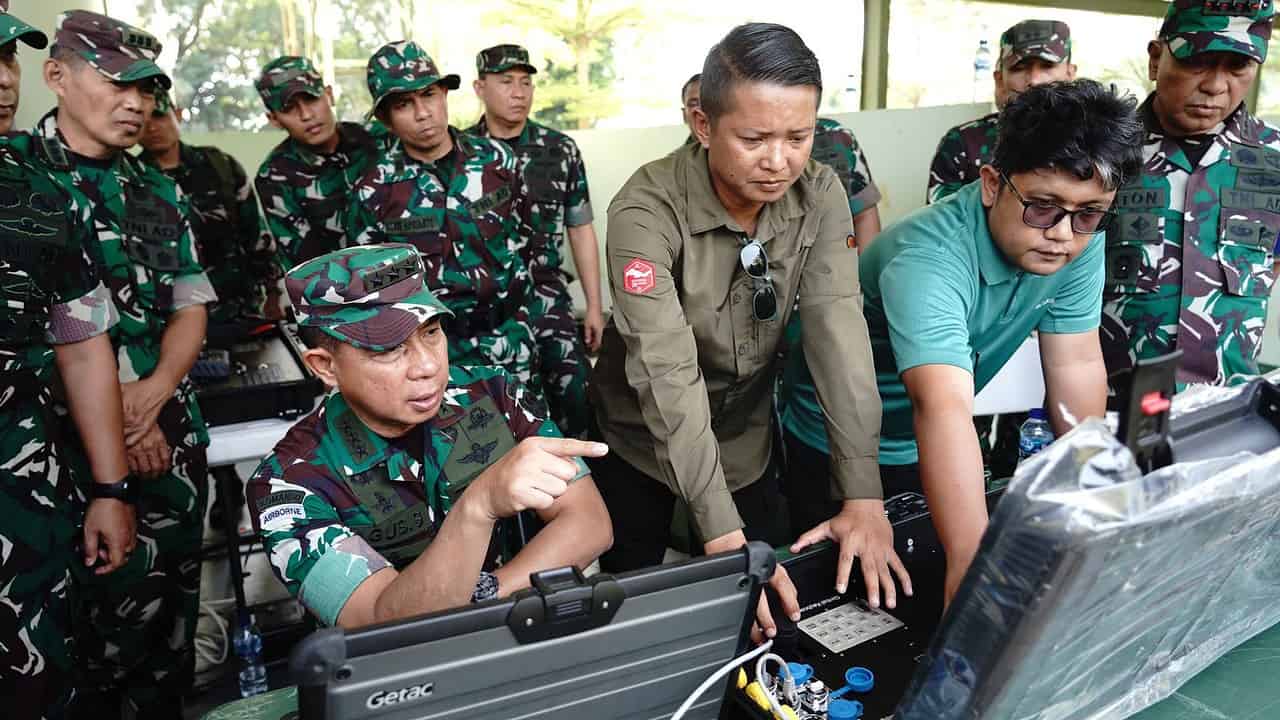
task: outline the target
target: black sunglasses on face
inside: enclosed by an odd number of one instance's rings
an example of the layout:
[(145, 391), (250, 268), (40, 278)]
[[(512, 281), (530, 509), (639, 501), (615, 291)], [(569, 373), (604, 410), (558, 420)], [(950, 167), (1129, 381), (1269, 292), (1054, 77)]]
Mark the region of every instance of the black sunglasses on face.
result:
[(1092, 234), (1105, 231), (1115, 219), (1115, 212), (1094, 208), (1086, 208), (1070, 211), (1058, 205), (1041, 201), (1027, 201), (1004, 173), (1000, 172), (1001, 181), (1007, 185), (1024, 208), (1022, 220), (1027, 226), (1039, 229), (1049, 229), (1059, 224), (1064, 217), (1071, 217), (1071, 230), (1078, 234)]
[(754, 319), (761, 322), (774, 320), (777, 313), (777, 303), (776, 294), (768, 270), (768, 258), (763, 245), (757, 240), (753, 239), (743, 245), (740, 251), (740, 261), (741, 265), (753, 282), (755, 288), (752, 300), (752, 310)]

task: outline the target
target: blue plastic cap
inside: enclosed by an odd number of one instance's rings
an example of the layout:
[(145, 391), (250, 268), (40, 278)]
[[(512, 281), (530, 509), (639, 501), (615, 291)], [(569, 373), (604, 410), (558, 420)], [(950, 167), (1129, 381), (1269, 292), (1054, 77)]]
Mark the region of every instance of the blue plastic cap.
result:
[(1047, 414), (1044, 408), (1034, 408), (1029, 411), (1029, 417), (1032, 419), (1043, 420), (1047, 420)]
[(792, 662), (788, 662), (787, 666), (790, 671), (796, 685), (799, 686), (805, 684), (813, 675), (813, 669), (811, 665)]
[(828, 716), (829, 720), (856, 720), (862, 716), (864, 711), (863, 706), (859, 701), (835, 700), (830, 703), (828, 709)]
[(866, 693), (871, 691), (874, 686), (874, 674), (868, 668), (856, 666), (848, 669), (845, 674), (845, 681), (852, 691), (859, 693)]

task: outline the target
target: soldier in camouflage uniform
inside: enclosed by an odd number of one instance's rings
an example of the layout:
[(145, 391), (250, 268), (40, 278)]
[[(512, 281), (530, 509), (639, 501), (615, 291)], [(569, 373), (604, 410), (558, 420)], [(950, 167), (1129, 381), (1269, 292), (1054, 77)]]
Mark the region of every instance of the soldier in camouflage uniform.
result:
[(577, 145), (570, 137), (528, 119), (534, 92), (532, 75), (537, 72), (524, 48), (514, 45), (497, 45), (477, 54), (478, 79), (473, 84), (486, 109), (479, 122), (465, 132), (504, 141), (516, 155), (519, 171), (529, 192), (538, 238), (548, 240), (544, 246), (522, 245), (520, 253), (534, 281), (535, 304), (529, 311), (538, 343), (542, 384), (553, 419), (567, 436), (584, 437), (587, 427), (586, 385), (590, 368), (566, 284), (569, 278), (562, 268), (563, 242), (566, 232), (587, 304), (583, 327), (586, 343), (593, 351), (598, 349), (604, 326), (601, 297), (598, 242), (592, 224), (593, 217), (585, 167)]
[(348, 225), (355, 243), (407, 242), (417, 247), (426, 264), (428, 285), (454, 314), (447, 324), (451, 335), (450, 360), (454, 365), (497, 365), (536, 389), (538, 352), (528, 310), (534, 305), (533, 284), (517, 249), (529, 243), (537, 247), (547, 244), (534, 227), (532, 209), (512, 152), (502, 143), (465, 134), (448, 125), (447, 91), (459, 87), (458, 75), (441, 75), (432, 59), (414, 42), (404, 41), (383, 46), (370, 58), (367, 77), (376, 116), (390, 130), (381, 159), (355, 184)]
[[(123, 491), (127, 478), (120, 397), (107, 330), (118, 321), (115, 310), (85, 247), (95, 241), (87, 207), (78, 204), (30, 159), (30, 137), (16, 134), (0, 139), (0, 264), (0, 428), (0, 516), (7, 518), (0, 529), (0, 697), (6, 698), (6, 716), (16, 720), (61, 717), (70, 693), (71, 633), (68, 597), (73, 563), (85, 568), (100, 557), (105, 563), (92, 572), (104, 574), (122, 566), (136, 541), (134, 512), (126, 497), (92, 496), (87, 511), (67, 468), (63, 443), (58, 443), (51, 391), (55, 363), (62, 376), (77, 378), (65, 387), (71, 413), (89, 448), (94, 482)], [(15, 46), (18, 40), (38, 49), (47, 46), (47, 36), (8, 13), (8, 0), (0, 0), (0, 73), (13, 77), (15, 92), (20, 71)], [(81, 520), (85, 524), (79, 563), (74, 550)], [(7, 110), (16, 111), (16, 95)]]
[(1243, 381), (1259, 372), (1257, 361), (1273, 282), (1280, 220), (1280, 131), (1250, 114), (1243, 102), (1266, 56), (1274, 18), (1272, 2), (1178, 0), (1170, 6), (1157, 40), (1149, 44), (1152, 77), (1157, 87), (1140, 109), (1146, 128), (1143, 174), (1118, 192), (1114, 205), (1121, 216), (1107, 235), (1107, 268), (1101, 336), (1109, 374), (1127, 370), (1136, 360), (1182, 350), (1177, 377), (1178, 387), (1195, 382), (1222, 385)]
[[(334, 391), (319, 408), (298, 422), (257, 469), (246, 488), (252, 515), (278, 578), (322, 623), (352, 628), (507, 595), (527, 585), (530, 573), (567, 564), (585, 567), (611, 543), (607, 512), (581, 457), (603, 455), (606, 445), (562, 438), (539, 401), (508, 374), (495, 368), (451, 368), (440, 320), (451, 313), (428, 289), (423, 258), (408, 244), (342, 249), (294, 268), (285, 279), (307, 349), (303, 359)], [(522, 551), (503, 557), (500, 539), (503, 521), (526, 509), (536, 509), (547, 525)]]
[(953, 194), (965, 185), (978, 179), (981, 166), (991, 163), (997, 133), (998, 110), (1004, 107), (1011, 96), (1031, 86), (1054, 81), (1075, 79), (1076, 66), (1070, 62), (1071, 50), (1070, 30), (1066, 23), (1048, 20), (1027, 20), (1010, 27), (1000, 37), (1000, 53), (994, 73), (996, 111), (979, 119), (953, 128), (945, 134), (939, 144), (931, 166), (926, 201), (931, 204)]
[(192, 210), (190, 220), (201, 261), (220, 300), (209, 307), (210, 323), (227, 323), (246, 316), (261, 316), (268, 289), (275, 286), (280, 276), (270, 236), (262, 231), (257, 201), (243, 166), (229, 154), (210, 146), (193, 146), (180, 141), (179, 124), (182, 110), (173, 104), (170, 93), (162, 92), (157, 95), (155, 107), (147, 121), (141, 141), (143, 152), (138, 156), (141, 161), (162, 171), (176, 182), (186, 195)]
[(694, 125), (693, 116), (694, 111), (700, 108), (700, 98), (701, 72), (691, 76), (682, 87), (681, 92), (682, 120), (684, 124), (690, 131), (683, 145), (690, 145), (698, 142), (693, 130)]
[(812, 158), (832, 168), (840, 179), (848, 198), (854, 226), (854, 233), (859, 252), (863, 251), (879, 232), (881, 228), (877, 205), (882, 195), (872, 179), (865, 156), (852, 131), (833, 119), (818, 118), (815, 129)]
[(351, 186), (378, 154), (376, 143), (368, 128), (357, 123), (336, 121), (332, 92), (308, 59), (284, 55), (266, 65), (255, 84), (272, 125), (285, 130), (290, 136), (274, 148), (260, 166), (255, 184), (265, 215), (267, 229), (273, 237), (282, 272), (297, 264), (351, 243), (344, 224)]
[(58, 106), (43, 117), (33, 131), (34, 156), (72, 196), (89, 207), (97, 237), (89, 249), (121, 318), (109, 335), (116, 353), (124, 409), (125, 439), (130, 469), (144, 477), (138, 502), (139, 542), (147, 549), (118, 572), (83, 587), (84, 605), (77, 631), (82, 666), (76, 707), (97, 718), (146, 708), (147, 717), (180, 717), (182, 695), (190, 686), (194, 662), (193, 641), (199, 598), (201, 540), (208, 487), (205, 454), (208, 435), (187, 375), (201, 348), (207, 320), (205, 305), (217, 297), (199, 263), (184, 196), (173, 180), (124, 151), (138, 141), (157, 89), (168, 88), (170, 80), (155, 63), (161, 44), (147, 32), (94, 12), (75, 10), (60, 15), (53, 49), (44, 69), (45, 80), (58, 99)]

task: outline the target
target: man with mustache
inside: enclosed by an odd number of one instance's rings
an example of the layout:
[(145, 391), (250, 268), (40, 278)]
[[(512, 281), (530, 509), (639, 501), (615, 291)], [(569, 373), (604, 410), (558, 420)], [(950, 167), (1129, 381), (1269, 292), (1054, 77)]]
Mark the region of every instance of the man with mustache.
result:
[[(704, 64), (694, 128), (699, 141), (639, 169), (614, 199), (609, 211), (608, 268), (615, 305), (590, 390), (597, 434), (610, 444), (611, 454), (592, 465), (614, 523), (614, 548), (600, 559), (605, 571), (621, 571), (661, 563), (677, 496), (685, 500), (706, 553), (732, 550), (755, 538), (780, 545), (803, 533), (794, 549), (828, 538), (841, 546), (835, 586), (843, 593), (856, 555), (873, 605), (896, 606), (895, 574), (910, 595), (909, 578), (893, 550), (891, 527), (885, 517), (875, 457), (880, 413), (857, 276), (858, 260), (848, 196), (834, 170), (810, 158), (822, 86), (817, 58), (793, 30), (776, 24), (754, 23), (737, 27), (710, 51)], [(778, 358), (785, 326), (794, 315), (802, 317), (815, 383), (829, 412), (826, 425), (838, 458), (828, 475), (805, 478), (816, 486), (837, 488), (843, 501), (837, 511), (812, 528), (787, 528), (781, 509), (771, 419)], [(794, 588), (781, 567), (772, 580), (782, 607), (759, 606), (756, 619), (766, 635), (775, 634), (774, 612), (799, 619)]]
[(1144, 171), (1116, 195), (1117, 223), (1107, 234), (1107, 273), (1101, 337), (1110, 374), (1129, 370), (1137, 360), (1182, 350), (1176, 377), (1179, 389), (1188, 383), (1233, 384), (1259, 374), (1258, 362), (1269, 301), (1277, 270), (1277, 238), (1280, 233), (1280, 131), (1249, 113), (1244, 101), (1267, 55), (1275, 13), (1273, 2), (1178, 0), (1170, 5), (1157, 39), (1149, 42), (1149, 72), (1157, 87), (1139, 109), (1146, 131), (1143, 141)]
[(89, 249), (121, 318), (110, 334), (119, 367), (129, 468), (144, 477), (138, 499), (138, 543), (143, 547), (122, 570), (83, 587), (85, 613), (78, 631), (83, 668), (75, 706), (96, 717), (110, 717), (144, 708), (149, 717), (181, 717), (182, 696), (190, 686), (194, 664), (193, 639), (199, 600), (200, 566), (193, 556), (199, 551), (208, 489), (205, 458), (208, 435), (187, 375), (202, 346), (207, 320), (206, 305), (217, 297), (199, 262), (184, 197), (173, 181), (124, 151), (137, 143), (158, 90), (170, 87), (169, 77), (154, 63), (161, 50), (159, 40), (145, 31), (97, 13), (77, 10), (61, 14), (43, 79), (57, 97), (58, 105), (38, 122), (32, 134), (38, 160), (76, 199), (89, 205), (98, 241)]
[(1076, 67), (1071, 61), (1071, 40), (1069, 26), (1064, 22), (1047, 20), (1025, 20), (1009, 28), (1001, 35), (999, 56), (993, 76), (996, 111), (974, 121), (952, 128), (940, 141), (930, 169), (926, 201), (932, 204), (958, 191), (961, 187), (978, 179), (980, 168), (992, 161), (998, 132), (997, 123), (999, 110), (1017, 93), (1039, 84), (1075, 79)]
[(334, 112), (333, 92), (308, 58), (284, 55), (265, 65), (255, 85), (272, 126), (286, 131), (289, 136), (270, 152), (258, 169), (255, 185), (265, 216), (266, 226), (273, 238), (282, 272), (305, 260), (348, 245), (351, 241), (344, 224), (350, 188), (378, 153), (371, 131), (357, 122), (338, 122)]
[(541, 394), (537, 365), (539, 353), (528, 310), (535, 305), (530, 274), (518, 251), (519, 246), (544, 247), (550, 240), (534, 223), (533, 209), (514, 155), (504, 143), (459, 132), (449, 124), (447, 95), (461, 84), (458, 75), (443, 75), (428, 54), (413, 41), (401, 41), (382, 46), (368, 62), (367, 79), (376, 118), (389, 129), (380, 158), (354, 186), (348, 225), (353, 241), (360, 244), (407, 243), (417, 247), (425, 262), (428, 286), (453, 313), (446, 323), (450, 335), (449, 358), (454, 365), (498, 365)]
[[(484, 115), (466, 133), (505, 141), (517, 158), (518, 168), (530, 195), (534, 221), (549, 244), (545, 246), (522, 245), (520, 253), (532, 276), (536, 305), (530, 309), (531, 322), (538, 341), (542, 382), (552, 418), (569, 437), (585, 436), (587, 425), (586, 387), (589, 368), (585, 347), (597, 351), (604, 323), (601, 302), (598, 241), (595, 234), (585, 166), (576, 143), (569, 136), (529, 120), (534, 93), (534, 68), (524, 47), (506, 44), (483, 49), (476, 57), (478, 77), (472, 86), (484, 105)], [(587, 305), (582, 334), (578, 330), (572, 301), (567, 288), (568, 274), (562, 269), (563, 239), (567, 235)]]
[[(72, 662), (71, 593), (72, 575), (102, 575), (124, 566), (137, 540), (131, 494), (137, 480), (129, 476), (123, 437), (120, 390), (112, 347), (107, 332), (119, 319), (88, 248), (97, 242), (87, 205), (77, 202), (35, 161), (31, 136), (15, 133), (0, 139), (0, 344), (0, 504), (0, 638), (0, 697), (6, 698), (6, 717), (22, 720), (61, 716), (70, 694)], [(16, 45), (19, 40), (39, 50), (48, 44), (46, 35), (7, 12), (8, 0), (0, 0), (0, 97), (8, 124), (16, 110), (20, 70)], [(74, 381), (63, 383), (71, 417), (80, 433), (92, 472), (81, 493), (67, 467), (67, 447), (59, 437), (54, 409), (55, 372)]]

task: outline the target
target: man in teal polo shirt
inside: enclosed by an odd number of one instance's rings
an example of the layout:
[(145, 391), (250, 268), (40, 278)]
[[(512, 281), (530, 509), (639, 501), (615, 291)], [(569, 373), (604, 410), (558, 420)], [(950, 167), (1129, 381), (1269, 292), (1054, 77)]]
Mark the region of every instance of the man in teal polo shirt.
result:
[[(1101, 416), (1105, 411), (1106, 377), (1098, 335), (1104, 268), (1104, 246), (1097, 234), (1108, 226), (1115, 190), (1139, 169), (1140, 128), (1133, 98), (1119, 96), (1090, 80), (1043, 85), (1020, 94), (1003, 112), (994, 163), (982, 169), (980, 181), (961, 189), (953, 200), (918, 211), (884, 232), (859, 260), (859, 272), (883, 409), (879, 462), (886, 493), (924, 487), (947, 558), (946, 596), (949, 600), (972, 559), (986, 525), (982, 458), (972, 420), (973, 400), (1033, 331), (1038, 331), (1051, 423), (1059, 434), (1069, 429), (1066, 412), (1075, 417)], [(812, 477), (825, 460), (824, 412), (798, 353), (793, 358), (784, 414), (790, 477)], [(827, 497), (800, 497), (804, 483), (795, 483), (790, 496), (800, 512), (831, 501)]]

